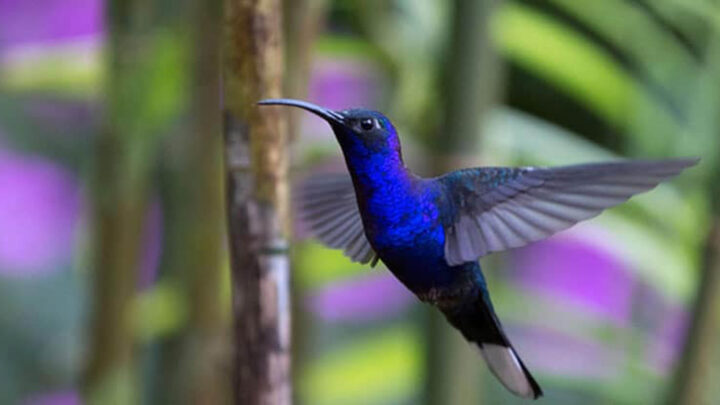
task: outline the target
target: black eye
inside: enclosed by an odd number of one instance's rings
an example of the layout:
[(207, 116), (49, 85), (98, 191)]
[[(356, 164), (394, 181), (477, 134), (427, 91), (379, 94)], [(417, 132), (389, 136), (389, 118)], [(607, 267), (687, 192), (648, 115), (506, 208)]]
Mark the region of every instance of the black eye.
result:
[(374, 126), (373, 120), (369, 118), (367, 118), (361, 120), (360, 125), (361, 128), (366, 131), (371, 130)]

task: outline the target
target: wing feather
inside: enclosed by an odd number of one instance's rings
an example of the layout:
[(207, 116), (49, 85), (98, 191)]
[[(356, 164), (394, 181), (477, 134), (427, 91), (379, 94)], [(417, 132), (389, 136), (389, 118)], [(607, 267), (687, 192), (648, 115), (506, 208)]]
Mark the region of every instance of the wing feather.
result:
[(674, 159), (650, 161), (627, 161), (569, 166), (554, 168), (481, 168), (460, 170), (439, 178), (439, 182), (445, 186), (450, 212), (444, 223), (446, 231), (445, 253), (448, 264), (455, 265), (475, 260), (488, 253), (521, 246), (544, 238), (570, 227), (578, 222), (598, 215), (604, 210), (624, 202), (634, 195), (651, 189), (661, 182), (696, 164), (699, 159)]
[(309, 227), (312, 234), (328, 247), (342, 249), (344, 254), (354, 261), (362, 263), (370, 263), (373, 268), (379, 259), (366, 238), (351, 179), (348, 174), (323, 174), (311, 177), (302, 183), (297, 190), (300, 217)]

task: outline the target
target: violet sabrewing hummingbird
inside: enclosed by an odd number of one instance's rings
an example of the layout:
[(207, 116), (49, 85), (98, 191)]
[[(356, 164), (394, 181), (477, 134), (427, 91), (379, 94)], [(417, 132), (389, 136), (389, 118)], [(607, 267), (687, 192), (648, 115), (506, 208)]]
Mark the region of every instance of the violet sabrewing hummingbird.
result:
[(288, 105), (310, 111), (329, 123), (342, 150), (349, 174), (311, 177), (298, 191), (302, 215), (320, 241), (332, 248), (342, 249), (352, 260), (373, 265), (379, 260), (410, 290), (421, 300), (437, 307), (468, 341), (477, 346), (491, 371), (508, 390), (521, 397), (537, 398), (543, 394), (541, 389), (511, 344), (494, 310), (478, 259), (486, 254), (522, 246), (545, 238), (652, 188), (699, 161), (695, 158), (660, 160), (632, 160), (548, 168), (532, 167), (484, 167), (463, 169), (432, 178), (421, 178), (404, 166), (398, 135), (390, 120), (379, 112), (362, 109), (335, 111), (302, 101), (289, 99), (260, 100), (259, 105)]

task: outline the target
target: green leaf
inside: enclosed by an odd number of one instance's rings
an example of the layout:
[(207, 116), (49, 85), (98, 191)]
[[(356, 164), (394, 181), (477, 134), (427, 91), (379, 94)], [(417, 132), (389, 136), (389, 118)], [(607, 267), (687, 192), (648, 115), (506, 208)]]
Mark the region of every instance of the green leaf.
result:
[(98, 96), (103, 74), (102, 63), (102, 49), (98, 46), (81, 42), (67, 44), (39, 46), (18, 50), (5, 57), (0, 65), (0, 90), (15, 92), (37, 92), (60, 93), (66, 96), (81, 98)]
[(340, 347), (324, 353), (309, 363), (306, 369), (301, 372), (299, 389), (304, 403), (320, 405), (325, 404), (393, 404), (405, 402), (415, 393), (421, 381), (422, 373), (422, 349), (416, 328), (406, 325), (401, 325), (388, 330), (379, 331), (366, 337), (348, 342)]
[[(513, 3), (505, 3), (493, 21), (493, 35), (500, 50), (506, 57), (531, 73), (545, 80), (620, 130), (632, 132), (637, 122), (636, 117), (640, 114), (649, 114), (657, 120), (656, 124), (668, 133), (678, 131), (678, 124), (631, 75), (615, 62), (612, 56), (590, 41), (557, 20), (528, 7)], [(647, 134), (636, 140), (638, 147), (657, 155), (662, 153), (667, 145), (660, 141), (669, 137), (651, 137)]]
[(693, 56), (677, 39), (673, 33), (654, 22), (647, 12), (630, 2), (619, 0), (606, 0), (598, 2), (579, 2), (571, 0), (552, 0), (550, 1), (576, 18), (602, 37), (624, 52), (650, 79), (669, 90), (676, 101), (685, 100), (689, 94), (686, 78), (693, 77), (699, 73), (700, 69)]
[(186, 323), (187, 317), (187, 303), (179, 289), (175, 285), (165, 282), (139, 294), (133, 304), (133, 319), (135, 323), (136, 335), (140, 341), (148, 342), (173, 333)]
[[(650, 192), (633, 198), (619, 207), (614, 208), (592, 221), (609, 229), (621, 245), (629, 247), (618, 256), (626, 258), (635, 272), (673, 300), (686, 301), (692, 295), (697, 276), (698, 255), (707, 227), (707, 208), (697, 200), (681, 193), (671, 184), (663, 184)], [(509, 109), (495, 110), (484, 133), (486, 148), (496, 161), (490, 160), (488, 164), (527, 164), (549, 166), (593, 162), (617, 159), (616, 155), (568, 131), (540, 119)]]
[(374, 270), (369, 265), (352, 262), (349, 258), (345, 257), (340, 250), (326, 248), (322, 245), (318, 243), (309, 241), (295, 245), (294, 253), (295, 275), (296, 279), (303, 288), (313, 288), (318, 287), (335, 280), (352, 276), (361, 273), (374, 271), (383, 267), (380, 263)]

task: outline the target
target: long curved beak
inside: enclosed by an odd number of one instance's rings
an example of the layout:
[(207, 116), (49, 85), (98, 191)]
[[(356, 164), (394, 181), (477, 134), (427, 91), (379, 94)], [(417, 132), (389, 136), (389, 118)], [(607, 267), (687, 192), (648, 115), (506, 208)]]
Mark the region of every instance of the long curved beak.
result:
[(297, 107), (311, 112), (327, 121), (331, 124), (335, 123), (338, 124), (343, 124), (343, 116), (335, 111), (321, 107), (311, 103), (299, 100), (291, 99), (266, 99), (258, 102), (257, 105), (284, 105)]

